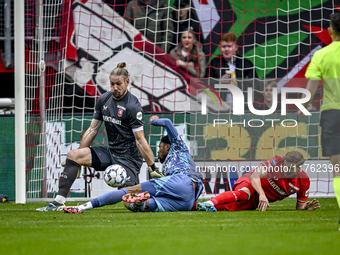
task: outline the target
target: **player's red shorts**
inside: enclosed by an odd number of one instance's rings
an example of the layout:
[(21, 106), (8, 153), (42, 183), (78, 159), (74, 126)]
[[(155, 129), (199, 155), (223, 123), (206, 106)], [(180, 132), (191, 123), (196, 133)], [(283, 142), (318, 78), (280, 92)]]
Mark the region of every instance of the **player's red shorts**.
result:
[[(259, 197), (257, 193), (253, 187), (252, 188), (251, 182), (249, 177), (242, 176), (237, 180), (232, 189), (234, 191), (240, 190), (240, 189), (244, 187), (249, 189), (250, 193), (250, 199), (246, 201), (242, 201), (238, 202), (228, 203), (224, 205), (224, 210), (233, 211), (251, 210), (255, 210), (258, 206), (259, 201)], [(221, 210), (220, 206), (218, 206), (217, 210)]]

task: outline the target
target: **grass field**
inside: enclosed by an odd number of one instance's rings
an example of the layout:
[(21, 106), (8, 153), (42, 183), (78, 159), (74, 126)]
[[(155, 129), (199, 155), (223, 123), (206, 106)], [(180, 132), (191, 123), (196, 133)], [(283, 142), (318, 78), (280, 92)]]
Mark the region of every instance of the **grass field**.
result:
[[(97, 208), (78, 215), (59, 212), (36, 212), (35, 208), (46, 205), (46, 203), (30, 203), (22, 205), (12, 203), (0, 204), (0, 254), (149, 254), (286, 254), (340, 254), (340, 232), (338, 231), (340, 215), (335, 199), (324, 198), (320, 199), (321, 208), (316, 211), (294, 211), (296, 199), (289, 199), (271, 204), (270, 208), (265, 212), (254, 211), (209, 213), (203, 212), (145, 213), (132, 213), (124, 208), (122, 203), (112, 206)], [(77, 204), (71, 201), (68, 205)]]

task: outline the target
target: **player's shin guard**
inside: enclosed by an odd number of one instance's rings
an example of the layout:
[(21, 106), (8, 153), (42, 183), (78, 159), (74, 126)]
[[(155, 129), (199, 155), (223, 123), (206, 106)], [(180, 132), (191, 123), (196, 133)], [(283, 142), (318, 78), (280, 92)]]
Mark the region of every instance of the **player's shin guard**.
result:
[(66, 159), (66, 164), (63, 172), (61, 173), (59, 181), (59, 188), (58, 195), (65, 197), (66, 197), (70, 189), (76, 178), (78, 171), (78, 167), (79, 169), (80, 165), (74, 161), (69, 159)]
[(336, 177), (334, 177), (333, 182), (334, 191), (335, 193), (339, 208), (340, 210), (340, 176)]

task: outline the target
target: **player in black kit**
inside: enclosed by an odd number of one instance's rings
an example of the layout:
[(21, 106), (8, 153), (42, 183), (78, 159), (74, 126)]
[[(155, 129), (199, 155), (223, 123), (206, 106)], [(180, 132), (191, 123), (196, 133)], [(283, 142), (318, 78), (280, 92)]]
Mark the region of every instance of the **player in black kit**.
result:
[[(142, 108), (138, 99), (127, 90), (129, 82), (129, 74), (125, 68), (127, 63), (121, 62), (109, 75), (111, 90), (101, 95), (96, 103), (95, 110), (90, 126), (85, 133), (80, 143), (79, 148), (68, 152), (64, 170), (61, 174), (59, 180), (59, 190), (55, 200), (46, 207), (38, 208), (37, 211), (62, 211), (62, 207), (65, 206), (66, 197), (72, 185), (76, 178), (81, 166), (90, 166), (98, 170), (105, 170), (109, 165), (116, 164), (122, 165), (126, 169), (129, 179), (125, 185), (132, 186), (139, 183), (138, 177), (142, 163), (143, 158), (152, 170), (156, 170), (152, 152), (145, 138), (144, 134), (142, 118)], [(93, 141), (96, 136), (103, 121), (104, 120), (109, 143), (109, 147), (90, 147)]]

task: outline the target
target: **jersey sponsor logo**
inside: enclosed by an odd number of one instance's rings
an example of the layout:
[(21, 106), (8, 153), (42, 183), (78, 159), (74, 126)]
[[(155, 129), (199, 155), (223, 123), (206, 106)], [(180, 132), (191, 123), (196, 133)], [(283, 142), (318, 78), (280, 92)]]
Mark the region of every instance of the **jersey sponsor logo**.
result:
[(109, 122), (113, 123), (114, 124), (121, 125), (121, 121), (109, 116), (103, 116), (103, 120)]
[(272, 159), (271, 162), (271, 164), (275, 166), (277, 162), (277, 159)]
[(108, 106), (103, 105), (105, 106), (103, 106), (103, 111), (107, 110)]
[(280, 194), (280, 195), (284, 196), (288, 195), (287, 194), (285, 191), (281, 190), (279, 186), (271, 179), (273, 178), (269, 178), (267, 179), (272, 188)]
[(118, 117), (122, 117), (122, 116), (124, 112), (124, 110), (123, 109), (119, 109), (118, 112)]
[(126, 110), (126, 108), (120, 105), (117, 105), (117, 109), (118, 108), (125, 110)]
[(136, 116), (136, 117), (138, 120), (142, 120), (142, 112), (138, 112)]

